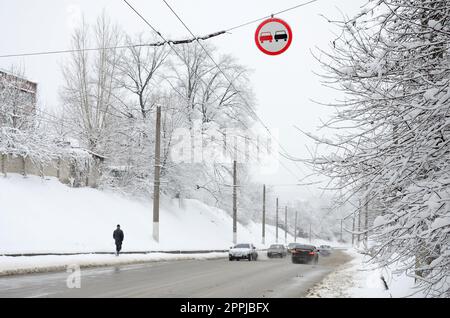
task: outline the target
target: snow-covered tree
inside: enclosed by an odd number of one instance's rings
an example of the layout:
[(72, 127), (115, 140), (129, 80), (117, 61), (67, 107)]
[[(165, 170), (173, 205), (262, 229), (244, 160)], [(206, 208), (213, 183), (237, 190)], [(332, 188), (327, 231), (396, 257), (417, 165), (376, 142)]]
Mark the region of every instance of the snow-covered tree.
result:
[(40, 112), (37, 109), (37, 101), (35, 84), (28, 82), (25, 78), (24, 72), (12, 66), (9, 72), (0, 72), (0, 155), (6, 155), (14, 157), (28, 158), (37, 164), (49, 164), (53, 159), (57, 158), (59, 151), (53, 137), (46, 129), (48, 123), (40, 116)]
[(311, 163), (316, 170), (334, 180), (333, 189), (341, 189), (346, 200), (356, 197), (362, 202), (356, 213), (362, 213), (366, 207), (376, 220), (363, 231), (368, 232), (373, 241), (372, 256), (384, 267), (394, 263), (407, 274), (416, 278), (418, 289), (431, 297), (448, 297), (450, 292), (450, 163), (449, 159), (450, 121), (450, 6), (448, 1), (396, 0), (378, 1), (369, 1), (361, 13), (354, 17), (337, 23), (342, 32), (327, 51), (321, 51), (318, 58), (327, 71), (324, 75), (325, 83), (344, 92), (345, 99), (330, 105), (336, 108), (335, 116), (324, 126), (335, 131), (335, 138), (331, 140), (314, 137), (318, 143), (336, 149), (331, 155), (317, 155)]
[[(115, 96), (117, 89), (114, 80), (118, 72), (117, 67), (120, 55), (118, 50), (107, 49), (119, 45), (122, 35), (121, 30), (109, 20), (105, 13), (97, 19), (95, 26), (91, 26), (84, 20), (74, 33), (72, 39), (72, 46), (76, 50), (64, 64), (63, 68), (64, 84), (60, 94), (63, 102), (66, 120), (71, 122), (74, 137), (80, 140), (83, 146), (93, 152), (108, 155), (108, 151), (112, 142), (112, 133), (111, 119), (114, 107), (118, 102)], [(93, 46), (106, 49), (94, 51), (85, 50)]]

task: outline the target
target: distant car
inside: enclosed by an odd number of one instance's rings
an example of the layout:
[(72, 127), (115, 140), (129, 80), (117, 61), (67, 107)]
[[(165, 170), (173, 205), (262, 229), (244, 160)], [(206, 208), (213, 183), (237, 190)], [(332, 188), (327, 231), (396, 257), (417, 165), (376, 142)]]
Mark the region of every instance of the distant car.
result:
[(267, 251), (267, 254), (268, 258), (279, 257), (283, 258), (284, 257), (288, 254), (287, 253), (285, 246), (281, 244), (272, 244)]
[(287, 253), (290, 254), (291, 254), (293, 248), (297, 245), (299, 245), (299, 243), (289, 243), (287, 246)]
[(260, 35), (259, 39), (261, 43), (264, 43), (266, 41), (272, 42), (273, 41), (273, 37), (271, 33), (269, 32), (262, 32)]
[(316, 247), (312, 245), (308, 245), (298, 244), (293, 248), (292, 253), (292, 263), (300, 264), (318, 264), (319, 256), (319, 255), (318, 251)]
[(328, 245), (320, 245), (318, 249), (320, 254), (321, 255), (325, 256), (329, 256), (330, 255), (332, 251), (332, 247)]
[(276, 31), (275, 34), (274, 38), (277, 43), (279, 41), (277, 40), (282, 40), (287, 41), (288, 37), (288, 36), (286, 32), (287, 31), (282, 30), (280, 31)]
[(236, 246), (230, 248), (229, 253), (229, 259), (230, 261), (243, 259), (247, 259), (248, 261), (252, 261), (252, 260), (256, 261), (258, 257), (258, 254), (254, 245), (250, 243), (241, 243), (241, 244), (234, 245)]

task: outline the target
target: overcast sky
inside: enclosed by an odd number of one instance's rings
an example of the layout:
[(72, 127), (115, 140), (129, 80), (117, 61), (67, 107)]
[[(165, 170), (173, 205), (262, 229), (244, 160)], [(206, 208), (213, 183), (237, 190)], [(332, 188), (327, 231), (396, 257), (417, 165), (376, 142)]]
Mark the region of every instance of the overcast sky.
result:
[[(240, 63), (252, 69), (251, 79), (258, 103), (257, 107), (260, 118), (270, 127), (279, 130), (279, 140), (292, 155), (304, 158), (308, 156), (306, 145), (312, 145), (311, 141), (299, 134), (294, 125), (315, 133), (322, 119), (326, 119), (332, 110), (316, 104), (310, 100), (333, 101), (337, 94), (321, 86), (320, 79), (312, 72), (321, 70), (309, 51), (317, 47), (326, 48), (335, 37), (336, 29), (320, 16), (339, 18), (342, 12), (352, 17), (366, 1), (350, 0), (319, 0), (313, 3), (277, 16), (290, 24), (293, 32), (292, 46), (280, 56), (269, 56), (259, 52), (254, 42), (254, 33), (259, 23), (237, 29), (228, 34), (210, 40), (222, 53), (229, 53), (238, 58)], [(152, 32), (126, 5), (122, 0), (38, 0), (0, 0), (0, 55), (7, 54), (66, 49), (70, 48), (70, 34), (83, 13), (89, 22), (93, 22), (103, 10), (129, 33), (145, 31)], [(229, 28), (299, 4), (307, 0), (286, 0), (280, 1), (258, 0), (229, 0), (225, 1), (211, 0), (170, 0), (168, 1), (196, 35), (202, 35)], [(64, 57), (59, 55), (0, 59), (0, 68), (8, 69), (13, 64), (23, 67), (28, 78), (39, 83), (41, 107), (58, 108), (58, 88), (62, 80), (60, 67)], [(188, 33), (161, 0), (128, 0), (166, 37), (178, 39), (190, 37)], [(308, 191), (303, 187), (277, 187), (280, 198), (285, 201), (304, 198), (321, 192), (311, 186)], [(280, 167), (276, 173), (256, 176), (259, 180), (271, 184), (283, 184), (296, 183), (296, 179), (291, 173)], [(305, 175), (306, 169), (301, 170), (291, 162), (283, 160), (299, 179)]]

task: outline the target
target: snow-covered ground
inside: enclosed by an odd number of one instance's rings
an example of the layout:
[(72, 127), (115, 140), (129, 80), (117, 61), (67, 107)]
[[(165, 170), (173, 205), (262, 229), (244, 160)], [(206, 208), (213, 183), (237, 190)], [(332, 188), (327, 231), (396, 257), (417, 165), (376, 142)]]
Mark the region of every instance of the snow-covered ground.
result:
[[(0, 178), (0, 254), (21, 253), (76, 252), (106, 252), (115, 250), (112, 233), (118, 223), (122, 226), (125, 236), (122, 251), (178, 250), (225, 249), (230, 246), (232, 239), (232, 219), (222, 210), (208, 206), (196, 200), (184, 200), (180, 209), (178, 200), (163, 200), (160, 213), (160, 243), (155, 242), (152, 237), (152, 201), (142, 202), (126, 198), (118, 194), (109, 193), (89, 188), (69, 188), (53, 178), (46, 180), (34, 176), (24, 177), (10, 174), (7, 178)], [(251, 223), (246, 226), (238, 225), (238, 241), (251, 241), (256, 244), (260, 243), (260, 225)], [(275, 231), (272, 226), (267, 226), (268, 242), (273, 241)]]
[[(419, 293), (415, 293), (414, 286), (414, 279), (403, 275), (396, 275), (392, 269), (380, 269), (368, 263), (369, 256), (358, 253), (355, 249), (350, 249), (346, 251), (353, 259), (330, 274), (320, 283), (312, 288), (306, 297), (335, 298), (385, 298), (416, 297), (424, 297)], [(385, 288), (382, 277), (385, 279), (388, 289)]]
[[(155, 242), (152, 237), (152, 201), (136, 201), (115, 193), (110, 193), (90, 188), (71, 188), (64, 185), (54, 178), (43, 179), (35, 176), (23, 177), (19, 175), (10, 174), (7, 178), (0, 178), (0, 254), (47, 253), (72, 253), (113, 252), (115, 248), (112, 233), (118, 223), (122, 226), (125, 235), (123, 251), (205, 250), (227, 250), (232, 244), (232, 218), (224, 211), (218, 208), (208, 206), (196, 200), (183, 200), (180, 208), (178, 200), (163, 199), (161, 204), (160, 219), (160, 243)], [(238, 223), (238, 242), (252, 242), (260, 249), (275, 242), (275, 226), (266, 225), (266, 245), (261, 244), (261, 224), (252, 222), (245, 225)], [(280, 228), (279, 240), (284, 242), (284, 232)], [(313, 244), (330, 243), (316, 239)], [(292, 236), (288, 235), (288, 242), (293, 240)]]

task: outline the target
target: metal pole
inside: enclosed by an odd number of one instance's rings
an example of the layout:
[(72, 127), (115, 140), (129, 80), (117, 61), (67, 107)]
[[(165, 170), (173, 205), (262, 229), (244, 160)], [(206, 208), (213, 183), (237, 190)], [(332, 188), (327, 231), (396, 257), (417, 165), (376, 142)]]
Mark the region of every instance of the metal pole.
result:
[(278, 198), (276, 198), (276, 243), (278, 243), (278, 225), (279, 227), (278, 222)]
[(287, 242), (287, 230), (288, 232), (287, 223), (287, 206), (285, 206), (285, 245)]
[(265, 207), (266, 193), (266, 188), (264, 184), (263, 187), (263, 203), (262, 220), (262, 244), (265, 244), (265, 211), (266, 205)]
[(297, 231), (297, 225), (298, 213), (296, 210), (295, 215), (295, 229), (294, 238), (294, 242), (296, 242), (297, 238), (297, 233), (298, 229)]
[(360, 243), (361, 237), (360, 238), (361, 225), (361, 207), (358, 211), (358, 226), (357, 243), (358, 248)]
[(161, 135), (160, 137), (161, 129), (161, 107), (157, 106), (156, 130), (155, 151), (154, 181), (153, 206), (153, 237), (156, 242), (159, 242), (159, 211), (160, 189), (160, 143)]
[(355, 229), (355, 213), (353, 213), (352, 224), (353, 222), (352, 227), (352, 246), (354, 246), (355, 234), (354, 235)]
[(368, 243), (368, 223), (369, 213), (369, 209), (368, 205), (369, 205), (368, 201), (369, 197), (370, 196), (366, 195), (365, 210), (365, 231), (364, 240), (365, 246), (367, 249)]
[(237, 164), (236, 160), (234, 160), (233, 165), (233, 243), (236, 244), (237, 242), (237, 190)]
[(311, 225), (310, 223), (309, 232), (309, 242), (311, 243), (312, 240), (311, 235)]

